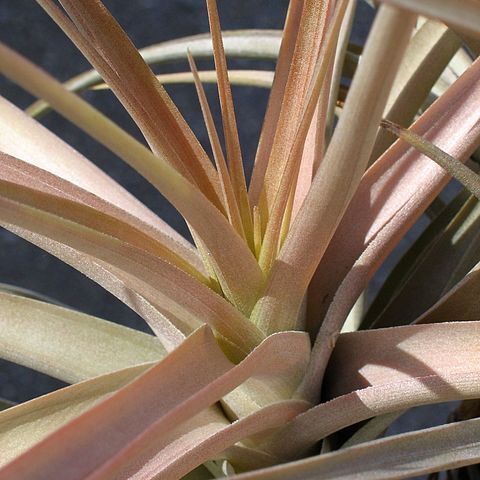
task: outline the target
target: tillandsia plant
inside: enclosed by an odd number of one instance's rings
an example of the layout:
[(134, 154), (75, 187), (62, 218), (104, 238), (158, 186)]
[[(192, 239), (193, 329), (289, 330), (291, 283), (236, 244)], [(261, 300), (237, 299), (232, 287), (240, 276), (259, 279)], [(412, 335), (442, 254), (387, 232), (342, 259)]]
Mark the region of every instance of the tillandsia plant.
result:
[[(155, 333), (150, 335), (13, 292), (0, 292), (0, 356), (66, 381), (70, 386), (0, 412), (0, 479), (200, 479), (225, 476), (241, 479), (402, 478), (446, 470), (479, 478), (475, 465), (480, 459), (480, 350), (479, 177), (475, 174), (480, 132), (480, 4), (475, 0), (385, 0), (375, 5), (378, 11), (364, 48), (348, 43), (356, 2), (347, 0), (290, 0), (283, 32), (222, 32), (215, 0), (205, 1), (211, 33), (150, 47), (139, 52), (100, 0), (36, 0), (92, 64), (93, 70), (62, 84), (4, 44), (0, 45), (0, 72), (41, 100), (24, 112), (0, 97), (0, 224), (84, 273), (138, 313)], [(114, 181), (34, 119), (52, 107), (139, 172), (179, 211), (189, 226), (193, 246)], [(246, 183), (230, 81), (271, 88), (251, 179)], [(390, 422), (412, 407), (456, 400), (464, 401), (452, 417), (456, 422), (382, 438)], [(211, 144), (211, 160), (160, 82), (194, 81)], [(147, 145), (136, 140), (82, 98), (79, 92), (91, 88), (110, 88), (141, 130)], [(376, 271), (424, 211), (430, 223), (393, 270), (368, 308), (361, 300)], [(228, 71), (226, 57), (277, 58), (275, 73), (255, 70)], [(217, 132), (202, 81), (217, 83), (225, 145)], [(189, 59), (190, 70), (156, 78), (149, 65), (178, 58)], [(463, 187), (450, 202), (441, 193), (453, 175)], [(215, 71), (197, 71), (195, 57), (214, 55)]]

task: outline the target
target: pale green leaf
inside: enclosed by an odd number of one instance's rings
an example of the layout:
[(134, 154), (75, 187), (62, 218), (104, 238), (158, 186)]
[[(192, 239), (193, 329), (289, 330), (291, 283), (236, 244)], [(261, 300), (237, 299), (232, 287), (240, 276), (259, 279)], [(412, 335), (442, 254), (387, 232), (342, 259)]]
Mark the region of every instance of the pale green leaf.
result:
[(167, 354), (158, 338), (97, 318), (64, 308), (6, 293), (0, 293), (0, 357), (36, 370), (69, 383), (73, 383), (141, 363), (157, 361)]

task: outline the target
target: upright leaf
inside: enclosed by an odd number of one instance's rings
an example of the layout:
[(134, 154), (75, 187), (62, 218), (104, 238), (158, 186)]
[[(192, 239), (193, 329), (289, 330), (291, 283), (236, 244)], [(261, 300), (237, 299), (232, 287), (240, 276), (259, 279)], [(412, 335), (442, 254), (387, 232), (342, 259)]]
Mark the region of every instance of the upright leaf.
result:
[[(323, 319), (322, 330), (314, 351), (311, 371), (307, 382), (313, 382), (311, 392), (317, 392), (320, 384), (321, 372), (325, 367), (336, 338), (348, 313), (374, 273), (388, 254), (449, 180), (449, 176), (432, 161), (409, 149), (407, 145), (397, 142), (366, 173), (320, 265), (310, 288), (309, 305), (312, 330), (316, 331)], [(421, 116), (412, 129), (425, 136), (457, 158), (466, 160), (480, 143), (480, 125), (477, 107), (480, 101), (480, 62), (476, 61), (468, 71), (436, 102)]]
[(415, 16), (388, 7), (382, 7), (368, 40), (363, 59), (355, 77), (340, 120), (331, 143), (315, 177), (312, 187), (301, 208), (272, 269), (265, 293), (256, 305), (254, 315), (263, 330), (270, 331), (296, 328), (299, 310), (311, 278), (361, 178), (372, 150), (377, 128), (398, 66), (412, 30)]

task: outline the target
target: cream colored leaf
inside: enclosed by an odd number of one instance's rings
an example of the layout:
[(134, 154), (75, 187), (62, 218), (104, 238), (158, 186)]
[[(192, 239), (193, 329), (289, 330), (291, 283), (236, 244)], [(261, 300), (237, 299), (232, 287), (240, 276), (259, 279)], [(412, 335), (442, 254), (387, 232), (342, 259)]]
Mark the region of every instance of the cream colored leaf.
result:
[(480, 35), (480, 10), (477, 0), (423, 0), (419, 2), (416, 0), (378, 0), (381, 2), (390, 4), (422, 15), (440, 20), (447, 24), (456, 26), (478, 38)]
[[(231, 85), (246, 86), (252, 86), (264, 88), (270, 88), (273, 82), (274, 74), (273, 72), (265, 70), (236, 70), (229, 70), (228, 72)], [(188, 72), (177, 72), (179, 73), (161, 74), (156, 76), (160, 83), (165, 84), (190, 83), (194, 83), (194, 77), (192, 73)], [(200, 80), (205, 83), (217, 83), (217, 75), (215, 71), (206, 70), (208, 71), (200, 71), (199, 76)], [(104, 90), (109, 88), (107, 84), (101, 83), (91, 88), (94, 90)]]
[[(282, 30), (265, 30), (244, 30), (222, 31), (226, 56), (233, 57), (275, 60), (279, 51), (282, 34)], [(196, 58), (208, 58), (212, 56), (213, 51), (210, 33), (178, 38), (139, 49), (139, 53), (149, 65), (156, 65), (186, 59), (188, 49)], [(94, 70), (90, 70), (73, 77), (64, 83), (65, 88), (74, 92), (80, 92), (86, 89), (93, 88), (103, 82), (102, 77)], [(40, 100), (31, 105), (26, 111), (34, 117), (47, 113), (49, 106), (47, 102)]]

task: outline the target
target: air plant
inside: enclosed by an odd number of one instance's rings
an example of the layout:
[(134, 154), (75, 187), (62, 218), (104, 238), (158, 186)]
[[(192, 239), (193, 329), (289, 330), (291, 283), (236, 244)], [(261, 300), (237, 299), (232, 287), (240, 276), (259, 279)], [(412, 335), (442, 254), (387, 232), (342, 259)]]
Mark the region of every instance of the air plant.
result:
[[(476, 417), (480, 392), (480, 310), (478, 178), (474, 172), (480, 138), (480, 65), (479, 61), (480, 5), (474, 0), (387, 0), (381, 2), (364, 49), (348, 44), (355, 2), (347, 0), (290, 0), (274, 77), (269, 71), (228, 71), (226, 54), (275, 57), (280, 37), (271, 32), (239, 32), (222, 37), (216, 1), (206, 1), (212, 39), (200, 36), (144, 50), (144, 59), (100, 0), (36, 0), (91, 62), (95, 69), (63, 85), (5, 45), (0, 45), (0, 72), (42, 100), (24, 112), (0, 97), (0, 224), (84, 273), (144, 317), (154, 336), (12, 292), (0, 292), (1, 356), (73, 384), (0, 413), (0, 479), (158, 479), (228, 477), (241, 479), (398, 478), (468, 466), (480, 461), (480, 419)], [(182, 214), (192, 234), (193, 246), (94, 165), (33, 119), (51, 107), (137, 170)], [(272, 87), (249, 186), (244, 173), (230, 81)], [(162, 76), (161, 81), (194, 81), (209, 136), (214, 159), (210, 159), (148, 64), (169, 56), (188, 58), (191, 72)], [(401, 414), (415, 406), (472, 399), (456, 412), (454, 423), (383, 438), (383, 431)], [(378, 268), (427, 208), (431, 223), (387, 278), (370, 308), (354, 308)], [(93, 87), (111, 89), (139, 127), (148, 146), (136, 140), (74, 92)], [(225, 153), (201, 81), (217, 82), (225, 143)], [(463, 190), (449, 203), (439, 195), (454, 174)], [(194, 57), (214, 53), (215, 72), (198, 72)]]

